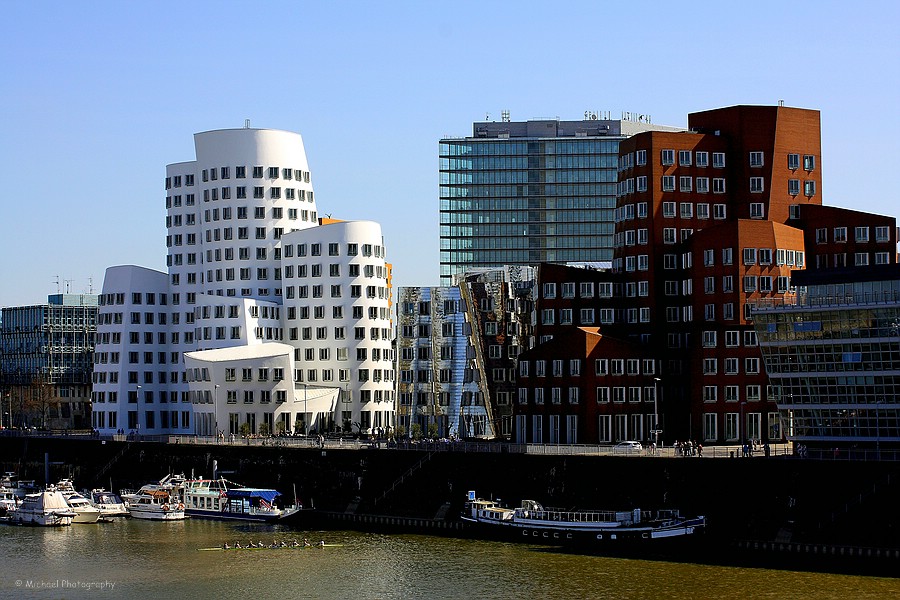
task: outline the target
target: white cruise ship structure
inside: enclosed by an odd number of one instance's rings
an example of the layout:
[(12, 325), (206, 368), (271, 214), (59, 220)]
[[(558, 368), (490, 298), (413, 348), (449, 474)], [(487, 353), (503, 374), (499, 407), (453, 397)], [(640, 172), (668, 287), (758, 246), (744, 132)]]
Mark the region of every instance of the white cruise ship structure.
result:
[(301, 135), (288, 131), (246, 128), (195, 133), (196, 160), (168, 164), (165, 181), (167, 273), (131, 265), (108, 268), (101, 296), (93, 380), (93, 426), (102, 433), (227, 435), (332, 431), (363, 432), (387, 431), (392, 420), (394, 402), (390, 310), (390, 272), (379, 223), (320, 219)]

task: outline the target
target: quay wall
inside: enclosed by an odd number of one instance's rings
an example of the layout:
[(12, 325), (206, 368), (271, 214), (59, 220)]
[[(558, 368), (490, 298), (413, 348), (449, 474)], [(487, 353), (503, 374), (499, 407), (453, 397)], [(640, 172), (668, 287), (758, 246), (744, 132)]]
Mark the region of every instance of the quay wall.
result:
[[(708, 536), (731, 545), (769, 543), (900, 549), (900, 518), (892, 502), (900, 490), (900, 462), (825, 461), (789, 457), (749, 458), (542, 456), (504, 452), (501, 445), (490, 445), (490, 452), (461, 452), (448, 446), (414, 449), (381, 449), (298, 448), (123, 442), (70, 438), (0, 437), (0, 462), (4, 471), (12, 471), (26, 479), (44, 480), (45, 454), (49, 457), (50, 482), (72, 476), (77, 487), (135, 488), (171, 473), (211, 477), (214, 460), (222, 476), (247, 486), (277, 487), (289, 501), (295, 494), (305, 506), (317, 508), (321, 514), (369, 516), (383, 526), (451, 520), (460, 512), (467, 490), (474, 490), (479, 497), (500, 498), (514, 506), (523, 498), (534, 499), (549, 507), (618, 510), (676, 507), (686, 514), (708, 516)], [(347, 524), (374, 520), (345, 517)]]

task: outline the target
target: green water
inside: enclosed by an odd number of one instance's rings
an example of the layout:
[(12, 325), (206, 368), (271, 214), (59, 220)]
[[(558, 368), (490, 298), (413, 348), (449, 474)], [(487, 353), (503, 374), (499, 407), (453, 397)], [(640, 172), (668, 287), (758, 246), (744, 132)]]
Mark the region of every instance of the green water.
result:
[[(785, 599), (851, 599), (900, 597), (900, 580), (759, 569), (748, 569), (572, 555), (537, 546), (406, 535), (389, 536), (351, 532), (295, 532), (268, 525), (244, 525), (198, 520), (163, 523), (131, 519), (93, 525), (76, 525), (59, 529), (0, 526), (0, 598), (218, 598), (305, 598), (340, 599), (349, 598), (582, 599), (607, 598), (619, 600), (657, 598), (663, 600), (720, 598)], [(200, 551), (229, 542), (305, 539), (313, 543), (324, 540), (329, 547), (291, 550)]]

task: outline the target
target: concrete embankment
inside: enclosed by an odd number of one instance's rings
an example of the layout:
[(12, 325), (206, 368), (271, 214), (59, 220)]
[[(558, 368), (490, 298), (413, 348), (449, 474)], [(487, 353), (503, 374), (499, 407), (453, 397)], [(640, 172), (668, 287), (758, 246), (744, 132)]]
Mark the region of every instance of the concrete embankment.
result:
[(168, 472), (211, 477), (214, 461), (222, 475), (241, 484), (276, 487), (289, 499), (296, 493), (300, 501), (350, 528), (373, 524), (382, 530), (415, 528), (453, 531), (454, 525), (430, 525), (430, 521), (453, 521), (460, 510), (467, 490), (513, 503), (527, 497), (552, 507), (610, 509), (677, 507), (685, 514), (708, 516), (708, 538), (718, 547), (729, 547), (744, 553), (762, 552), (769, 556), (805, 553), (807, 547), (819, 557), (878, 553), (879, 557), (893, 557), (900, 548), (900, 517), (893, 504), (900, 486), (900, 463), (804, 460), (795, 458), (692, 458), (540, 456), (502, 452), (462, 452), (443, 445), (433, 449), (325, 449), (120, 442), (56, 438), (0, 438), (0, 455), (5, 471), (16, 471), (22, 477), (43, 481), (45, 453), (50, 458), (50, 480), (73, 476), (77, 485), (128, 488), (159, 479)]

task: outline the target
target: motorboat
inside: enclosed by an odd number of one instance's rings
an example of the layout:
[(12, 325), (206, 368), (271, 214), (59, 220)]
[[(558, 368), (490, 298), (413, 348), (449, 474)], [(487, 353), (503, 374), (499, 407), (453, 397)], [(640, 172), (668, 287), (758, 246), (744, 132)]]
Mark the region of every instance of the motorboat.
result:
[(10, 522), (21, 524), (44, 526), (67, 526), (71, 524), (77, 513), (69, 506), (61, 492), (54, 490), (50, 490), (26, 495), (23, 501), (16, 510), (10, 513)]
[(101, 488), (94, 488), (87, 497), (92, 505), (100, 511), (100, 518), (104, 519), (128, 516), (129, 513), (122, 498), (117, 494)]
[(277, 506), (276, 499), (282, 495), (275, 489), (244, 487), (222, 478), (214, 479), (186, 479), (181, 495), (187, 515), (193, 518), (200, 518), (220, 520), (255, 521), (277, 521), (290, 516), (303, 508), (298, 505), (283, 507)]
[(72, 523), (81, 524), (86, 524), (97, 523), (101, 515), (100, 510), (92, 505), (90, 501), (84, 496), (76, 491), (71, 480), (67, 479), (63, 479), (53, 487), (62, 494), (68, 504), (76, 514)]
[(134, 493), (121, 494), (130, 515), (135, 518), (151, 520), (185, 520), (185, 508), (180, 495), (184, 482), (183, 475), (168, 475), (156, 484), (147, 484)]
[(10, 489), (19, 500), (23, 499), (27, 494), (34, 493), (41, 491), (34, 480), (29, 480), (19, 479), (15, 472), (5, 472), (0, 481), (0, 486)]
[(19, 501), (15, 494), (14, 490), (0, 484), (0, 518), (6, 518), (18, 507)]
[(625, 511), (573, 510), (546, 508), (534, 500), (523, 500), (518, 508), (506, 508), (497, 501), (475, 498), (475, 492), (469, 491), (461, 519), (470, 523), (484, 533), (512, 540), (553, 544), (604, 547), (647, 545), (659, 540), (689, 537), (704, 530), (706, 523), (705, 517), (683, 517), (678, 510), (670, 509), (647, 511), (637, 508)]

